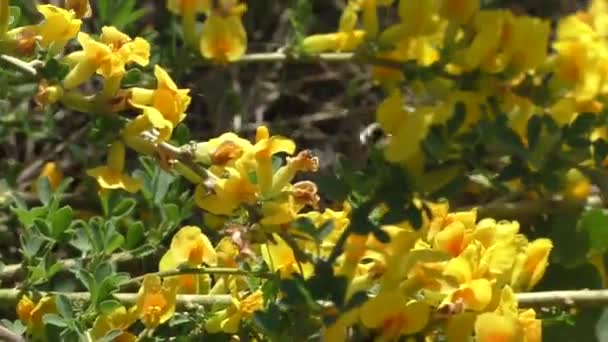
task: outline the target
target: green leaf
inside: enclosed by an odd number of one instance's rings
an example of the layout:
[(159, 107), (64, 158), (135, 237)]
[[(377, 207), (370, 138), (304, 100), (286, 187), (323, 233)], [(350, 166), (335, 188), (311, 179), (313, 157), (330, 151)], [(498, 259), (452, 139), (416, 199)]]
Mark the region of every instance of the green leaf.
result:
[(126, 239), (124, 247), (125, 249), (130, 250), (137, 248), (141, 244), (144, 239), (145, 233), (144, 235), (144, 230), (143, 223), (138, 221), (128, 227)]
[(96, 281), (94, 277), (89, 271), (82, 269), (74, 269), (76, 270), (71, 270), (74, 275), (83, 285), (91, 294), (92, 299), (93, 298), (95, 294), (96, 286)]
[(37, 218), (33, 220), (34, 226), (41, 234), (49, 238), (54, 238), (51, 228), (46, 221), (38, 218)]
[(313, 222), (309, 218), (305, 217), (301, 217), (299, 218), (293, 222), (293, 227), (301, 232), (306, 234), (310, 236), (311, 237), (316, 239), (317, 234), (317, 230)]
[(71, 302), (68, 297), (62, 294), (59, 294), (55, 296), (55, 300), (57, 308), (57, 312), (64, 318), (67, 320), (69, 320), (73, 319), (73, 311), (72, 307)]
[(163, 202), (171, 184), (176, 178), (172, 175), (157, 167), (156, 170), (153, 181), (153, 200), (155, 204), (159, 206), (163, 204)]
[(550, 229), (550, 237), (554, 244), (554, 248), (551, 254), (552, 263), (557, 263), (569, 268), (578, 266), (587, 262), (587, 255), (590, 243), (588, 234), (577, 229), (577, 213), (554, 215), (547, 225)]
[(346, 199), (350, 192), (350, 188), (347, 183), (337, 177), (333, 175), (325, 175), (318, 178), (317, 184), (321, 193), (328, 199), (335, 202), (342, 202)]
[(118, 204), (111, 209), (111, 215), (116, 218), (120, 218), (124, 217), (128, 215), (132, 212), (136, 205), (136, 201), (134, 199), (130, 198), (123, 198)]
[(48, 219), (51, 227), (52, 236), (57, 240), (65, 231), (65, 230), (69, 228), (72, 222), (73, 218), (73, 213), (71, 207), (65, 206), (58, 210), (53, 213), (51, 213)]
[(116, 300), (112, 299), (108, 300), (106, 300), (101, 302), (99, 305), (99, 309), (102, 314), (110, 314), (121, 307), (122, 307), (122, 304)]
[(590, 252), (593, 254), (602, 254), (608, 250), (608, 211), (600, 209), (595, 209), (584, 212), (579, 222), (579, 226), (581, 230), (585, 231), (589, 234), (590, 248)]
[(48, 313), (48, 314), (43, 315), (43, 321), (46, 325), (47, 324), (62, 328), (68, 327), (69, 324), (67, 320), (64, 319), (64, 318), (57, 314), (52, 313)]
[(163, 211), (162, 211), (164, 219), (170, 226), (177, 225), (181, 219), (179, 207), (175, 204), (171, 203), (166, 203), (168, 204), (163, 204), (162, 209), (163, 207)]
[(452, 135), (457, 132), (464, 122), (466, 117), (466, 105), (462, 102), (457, 102), (454, 106), (453, 114), (446, 123), (446, 126), (448, 130), (448, 134)]
[(46, 206), (50, 203), (52, 196), (52, 189), (49, 181), (47, 177), (42, 177), (37, 180), (37, 190), (39, 198), (44, 205)]
[(133, 87), (137, 86), (140, 81), (142, 80), (142, 76), (143, 74), (141, 70), (136, 68), (134, 68), (127, 71), (122, 80), (122, 87)]
[(122, 246), (125, 240), (125, 239), (120, 233), (114, 232), (107, 242), (105, 247), (105, 251), (108, 255), (110, 254)]

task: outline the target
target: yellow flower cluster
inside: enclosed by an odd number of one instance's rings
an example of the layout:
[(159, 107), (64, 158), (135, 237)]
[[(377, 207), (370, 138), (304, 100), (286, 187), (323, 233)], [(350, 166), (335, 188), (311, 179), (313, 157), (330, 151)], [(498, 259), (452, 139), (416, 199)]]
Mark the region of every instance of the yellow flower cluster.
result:
[[(303, 49), (311, 53), (330, 51), (354, 51), (367, 41), (379, 47), (378, 53), (365, 52), (364, 56), (371, 55), (372, 72), (376, 81), (387, 90), (388, 96), (378, 110), (377, 120), (390, 135), (386, 155), (389, 160), (405, 164), (414, 170), (420, 167), (422, 154), (419, 144), (431, 125), (444, 122), (452, 115), (455, 103), (462, 103), (466, 108), (465, 129), (483, 117), (482, 113), (489, 97), (499, 98), (500, 110), (508, 116), (510, 126), (524, 137), (528, 119), (535, 114), (548, 114), (560, 124), (568, 124), (581, 112), (600, 113), (604, 107), (603, 99), (608, 89), (605, 76), (608, 56), (605, 22), (608, 17), (608, 7), (603, 0), (592, 0), (588, 9), (560, 18), (552, 45), (550, 47), (551, 26), (550, 21), (526, 15), (517, 15), (508, 10), (482, 9), (478, 0), (422, 1), (400, 0), (397, 5), (399, 22), (380, 28), (377, 18), (378, 7), (389, 5), (394, 1), (366, 0), (350, 0), (344, 10), (336, 33), (311, 35), (303, 40)], [(396, 64), (413, 63), (420, 67), (433, 67), (434, 78), (421, 80), (408, 80), (408, 86), (414, 95), (406, 98), (400, 91), (399, 82), (406, 80), (402, 68), (386, 65), (382, 60)], [(548, 82), (549, 101), (539, 103), (517, 90), (525, 81), (537, 85)], [(463, 90), (457, 79), (466, 75), (472, 78), (470, 90)]]
[[(46, 79), (41, 81), (36, 99), (38, 104), (42, 106), (58, 102), (74, 110), (93, 113), (100, 112), (119, 112), (135, 109), (141, 113), (128, 123), (121, 132), (121, 140), (114, 141), (110, 146), (107, 165), (87, 170), (88, 174), (96, 179), (101, 189), (123, 189), (129, 192), (137, 192), (143, 184), (123, 172), (126, 152), (125, 145), (144, 153), (150, 153), (151, 143), (141, 137), (142, 133), (151, 133), (155, 138), (154, 144), (170, 140), (174, 127), (185, 119), (187, 109), (190, 103), (189, 89), (180, 89), (162, 67), (155, 65), (154, 72), (157, 82), (155, 90), (136, 87), (121, 90), (122, 81), (128, 70), (128, 66), (134, 63), (142, 67), (148, 66), (150, 57), (150, 43), (141, 37), (132, 38), (111, 25), (103, 27), (98, 38), (80, 31), (82, 19), (90, 16), (91, 10), (89, 2), (84, 0), (74, 0), (65, 2), (66, 9), (50, 5), (41, 5), (37, 7), (44, 19), (40, 24), (15, 28), (0, 35), (0, 45), (10, 51), (23, 54), (32, 54), (37, 43), (43, 48), (47, 48), (54, 55), (58, 55), (68, 41), (76, 38), (81, 49), (57, 58), (62, 62), (70, 66), (70, 70), (60, 83), (50, 85)], [(85, 94), (77, 88), (90, 81), (95, 76), (103, 78), (103, 91), (90, 95)]]
[[(536, 320), (534, 310), (519, 313), (513, 291), (527, 291), (539, 282), (545, 271), (552, 244), (549, 239), (539, 239), (529, 242), (519, 231), (518, 222), (502, 221), (498, 222), (489, 218), (476, 222), (476, 211), (448, 213), (447, 204), (428, 204), (433, 214), (431, 218), (426, 218), (422, 228), (416, 231), (407, 224), (381, 227), (391, 238), (390, 242), (382, 243), (372, 236), (350, 236), (337, 269), (351, 279), (347, 296), (362, 290), (377, 292), (375, 296), (360, 307), (342, 316), (324, 332), (329, 340), (345, 340), (347, 328), (358, 322), (371, 329), (378, 329), (385, 341), (396, 340), (401, 336), (418, 332), (433, 333), (427, 328), (436, 315), (444, 315), (443, 329), (449, 341), (468, 341), (474, 331), (478, 341), (492, 341), (497, 338), (502, 341), (540, 341), (540, 321)], [(494, 331), (494, 325), (502, 328)]]
[[(242, 17), (248, 7), (239, 0), (221, 0), (217, 1), (205, 0), (168, 0), (167, 5), (168, 9), (177, 15), (181, 15), (185, 41), (193, 46), (198, 46), (203, 57), (222, 63), (232, 62), (238, 59), (245, 53), (247, 46), (247, 34), (242, 23)], [(198, 13), (205, 13), (206, 17), (200, 35), (197, 39), (196, 26), (196, 17)]]
[(273, 170), (273, 162), (281, 161), (279, 154), (293, 155), (296, 149), (295, 143), (290, 139), (279, 136), (270, 136), (268, 129), (263, 126), (258, 128), (254, 144), (230, 132), (198, 145), (196, 153), (197, 161), (206, 165), (216, 178), (211, 192), (204, 183), (198, 186), (195, 195), (195, 200), (198, 206), (212, 214), (229, 216), (238, 214), (237, 211), (245, 206), (259, 205), (262, 218), (260, 222), (262, 226), (279, 226), (292, 222), (300, 211), (307, 206), (315, 207), (319, 200), (315, 183), (307, 181), (290, 184), (298, 172), (317, 171), (320, 162), (309, 149), (287, 158), (285, 165)]

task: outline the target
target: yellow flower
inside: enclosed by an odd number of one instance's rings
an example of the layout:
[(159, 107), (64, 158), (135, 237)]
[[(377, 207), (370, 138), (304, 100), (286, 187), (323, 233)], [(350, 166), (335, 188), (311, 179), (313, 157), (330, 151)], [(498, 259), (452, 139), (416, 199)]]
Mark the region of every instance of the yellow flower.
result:
[(188, 12), (203, 13), (208, 11), (211, 7), (211, 0), (167, 0), (167, 8), (173, 13), (179, 15), (183, 15)]
[(200, 228), (195, 226), (184, 226), (173, 237), (170, 248), (161, 259), (159, 267), (160, 271), (175, 269), (183, 264), (187, 264), (191, 266), (197, 266), (203, 264), (213, 266), (217, 266), (217, 255), (210, 241), (206, 235), (202, 233)]
[(479, 243), (472, 243), (459, 256), (450, 260), (445, 267), (443, 274), (450, 277), (459, 285), (457, 289), (448, 295), (443, 303), (451, 303), (462, 302), (466, 309), (477, 311), (485, 310), (492, 298), (492, 284), (488, 279), (484, 278), (484, 270), (480, 264), (482, 248)]
[(276, 233), (271, 236), (275, 242), (269, 241), (261, 246), (261, 251), (262, 257), (272, 272), (278, 272), (282, 278), (289, 278), (294, 273), (301, 273), (305, 278), (311, 275), (314, 267), (309, 263), (304, 263), (297, 260), (291, 247), (280, 237)]
[(107, 165), (87, 170), (88, 175), (95, 178), (102, 189), (123, 189), (131, 193), (137, 192), (143, 185), (142, 181), (131, 177), (127, 174), (123, 174), (125, 158), (125, 146), (121, 141), (117, 140), (111, 144), (108, 156)]
[(438, 3), (437, 1), (420, 1), (400, 0), (398, 10), (399, 16), (401, 20), (401, 33), (403, 34), (403, 38), (409, 37), (413, 37), (431, 34), (439, 28), (440, 21)]
[(54, 297), (50, 296), (43, 296), (36, 304), (25, 294), (19, 301), (16, 309), (17, 315), (22, 322), (27, 325), (28, 329), (36, 334), (43, 333), (44, 324), (42, 320), (44, 315), (50, 313), (56, 313), (57, 311)]
[(589, 179), (577, 169), (571, 169), (566, 173), (565, 180), (564, 193), (564, 197), (569, 200), (579, 201), (586, 200), (589, 195), (591, 191), (591, 183)]
[(429, 320), (430, 313), (430, 309), (429, 305), (423, 302), (414, 300), (408, 301), (401, 293), (390, 291), (382, 291), (375, 297), (370, 299), (361, 306), (360, 311), (360, 320), (365, 327), (373, 329), (378, 329), (384, 341), (396, 341), (400, 336), (413, 334), (420, 331), (425, 328)]
[(557, 53), (555, 66), (556, 70), (556, 85), (565, 85), (573, 88), (571, 94), (578, 102), (592, 100), (602, 91), (606, 84), (604, 75), (606, 71), (608, 51), (604, 42), (595, 38), (596, 34), (593, 28), (576, 16), (569, 16), (560, 20), (557, 31), (557, 38), (553, 46)]
[(539, 282), (544, 274), (547, 266), (550, 252), (553, 247), (553, 242), (549, 239), (540, 238), (542, 239), (537, 239), (527, 245), (525, 253), (517, 256), (513, 270), (511, 282), (511, 286), (516, 289), (525, 291), (529, 290)]
[(72, 10), (74, 11), (77, 18), (87, 18), (91, 16), (92, 12), (89, 0), (66, 0), (65, 5), (66, 9)]
[(186, 116), (185, 112), (190, 103), (189, 89), (179, 89), (166, 71), (161, 67), (156, 64), (154, 72), (158, 83), (155, 89), (132, 88), (130, 103), (137, 108), (142, 109), (143, 113), (134, 120), (125, 128), (124, 135), (129, 136), (139, 135), (142, 131), (154, 128), (159, 130), (158, 142), (162, 142), (168, 140), (171, 136), (173, 130)]
[(268, 197), (272, 195), (273, 183), (272, 156), (282, 152), (290, 155), (294, 153), (296, 147), (294, 142), (290, 139), (278, 136), (270, 136), (268, 130), (265, 126), (262, 126), (257, 128), (256, 137), (256, 143), (253, 148), (252, 152), (253, 152), (256, 164), (256, 174), (259, 191), (263, 197)]
[(160, 277), (155, 275), (145, 275), (142, 285), (139, 291), (137, 301), (137, 313), (139, 318), (146, 328), (151, 329), (155, 328), (167, 321), (172, 317), (175, 311), (177, 292), (177, 278), (165, 279), (163, 282)]
[(201, 184), (197, 186), (194, 196), (195, 202), (199, 207), (213, 214), (220, 215), (230, 215), (244, 203), (253, 203), (256, 199), (255, 190), (255, 186), (250, 183), (247, 177), (234, 168), (229, 167), (224, 169), (224, 177), (217, 180), (211, 193), (209, 193), (205, 185)]
[(49, 181), (52, 190), (56, 190), (63, 180), (64, 176), (61, 170), (55, 162), (48, 162), (44, 164), (44, 165), (38, 177), (39, 179), (46, 177)]
[(197, 144), (195, 155), (196, 161), (208, 165), (229, 166), (233, 166), (235, 161), (243, 155), (246, 151), (250, 150), (253, 146), (249, 141), (240, 137), (234, 133), (228, 132), (209, 140), (209, 141)]
[(311, 35), (311, 36), (305, 38), (302, 42), (302, 49), (309, 54), (316, 54), (329, 51), (342, 52), (347, 52), (354, 51), (358, 46), (362, 44), (366, 36), (366, 32), (362, 30), (355, 30), (349, 33), (343, 32)]
[[(302, 50), (310, 54), (315, 54), (330, 51), (343, 52), (353, 51), (362, 43), (367, 35), (366, 30), (355, 30), (358, 19), (358, 12), (360, 8), (358, 1), (350, 1), (344, 9), (340, 20), (338, 33), (316, 34), (305, 38), (302, 42)], [(369, 1), (363, 5), (367, 7), (365, 10), (367, 17), (367, 25), (376, 25), (368, 21), (375, 20), (371, 16), (375, 8), (374, 0)]]
[[(184, 226), (173, 237), (169, 250), (164, 254), (159, 263), (159, 271), (166, 271), (178, 269), (180, 266), (197, 267), (203, 264), (210, 266), (216, 266), (218, 262), (217, 258), (217, 254), (207, 236), (201, 232), (200, 228), (193, 226)], [(189, 274), (172, 277), (178, 279), (178, 293), (192, 293), (192, 294), (204, 292), (210, 288), (210, 279), (209, 275), (198, 275)]]
[(480, 6), (480, 0), (440, 0), (440, 14), (449, 20), (453, 21), (458, 24), (467, 24), (474, 16), (479, 10)]
[(37, 8), (40, 13), (44, 16), (44, 21), (37, 26), (37, 31), (41, 38), (40, 41), (41, 46), (48, 47), (52, 44), (56, 44), (61, 48), (71, 39), (75, 37), (79, 33), (82, 22), (80, 19), (76, 19), (74, 11), (70, 11), (51, 5), (38, 5)]
[(208, 332), (212, 333), (225, 332), (223, 333), (233, 334), (237, 333), (241, 320), (250, 318), (254, 312), (262, 309), (264, 303), (262, 291), (257, 291), (240, 300), (233, 298), (232, 304), (227, 308), (217, 312), (205, 322), (205, 328)]
[(363, 21), (363, 28), (365, 29), (367, 36), (371, 38), (375, 37), (378, 33), (379, 29), (377, 7), (380, 6), (384, 6), (384, 7), (392, 5), (393, 0), (361, 0), (361, 6)]
[(385, 150), (385, 155), (388, 160), (394, 162), (402, 162), (413, 161), (420, 153), (420, 143), (425, 136), (432, 121), (433, 113), (425, 109), (418, 109), (410, 111), (405, 110), (403, 106), (403, 94), (398, 90), (394, 90), (389, 97), (384, 100), (377, 109), (376, 119), (386, 132), (392, 135)]
[(137, 319), (137, 311), (135, 306), (128, 310), (123, 306), (119, 306), (119, 307), (110, 312), (100, 314), (94, 321), (90, 334), (94, 341), (101, 339), (109, 332), (113, 330), (120, 330), (121, 334), (116, 337), (114, 341), (119, 342), (132, 342), (137, 340), (137, 336), (127, 331), (126, 331)]
[(319, 167), (319, 159), (309, 150), (305, 150), (300, 152), (293, 158), (288, 157), (286, 165), (279, 168), (273, 176), (272, 185), (269, 196), (272, 196), (279, 193), (292, 182), (297, 172), (316, 172)]
[(207, 18), (203, 25), (203, 29), (200, 41), (200, 51), (203, 57), (215, 60), (221, 63), (225, 63), (234, 61), (238, 59), (246, 52), (247, 44), (247, 34), (242, 22), (242, 16), (246, 10), (246, 4), (239, 4), (239, 0), (220, 0), (219, 8), (213, 9)]
[(496, 313), (488, 312), (490, 313), (484, 313), (478, 316), (475, 325), (475, 329), (476, 341), (483, 342), (517, 342), (522, 340), (522, 333), (521, 328), (518, 323), (517, 318), (513, 317), (500, 315)]
[(134, 40), (120, 31), (113, 27), (103, 27), (100, 41), (96, 41), (87, 34), (83, 32), (78, 33), (78, 41), (84, 50), (72, 53), (65, 58), (67, 62), (74, 65), (73, 69), (68, 73), (63, 82), (65, 88), (69, 89), (74, 88), (88, 80), (95, 73), (102, 75), (106, 80), (111, 79), (115, 86), (119, 86), (121, 77), (125, 74), (125, 65), (131, 61), (143, 66), (148, 65), (150, 47), (147, 41), (138, 37)]

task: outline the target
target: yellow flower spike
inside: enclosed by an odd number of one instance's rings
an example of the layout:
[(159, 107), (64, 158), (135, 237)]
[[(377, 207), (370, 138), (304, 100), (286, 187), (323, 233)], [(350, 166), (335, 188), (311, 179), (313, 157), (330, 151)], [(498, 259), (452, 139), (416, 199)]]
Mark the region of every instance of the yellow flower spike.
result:
[(390, 341), (397, 340), (400, 336), (413, 334), (420, 331), (425, 328), (429, 320), (430, 312), (430, 308), (428, 304), (418, 301), (407, 301), (405, 297), (398, 292), (392, 291), (382, 291), (375, 297), (370, 299), (361, 306), (360, 311), (360, 320), (365, 327), (373, 329), (378, 329), (384, 341)]
[(205, 322), (205, 330), (211, 333), (215, 333), (222, 332), (230, 334), (234, 334), (238, 332), (241, 320), (250, 318), (254, 312), (263, 309), (263, 295), (261, 291), (256, 291), (240, 301), (234, 298), (231, 306), (217, 312)]
[(107, 166), (102, 166), (87, 170), (88, 175), (95, 178), (102, 189), (123, 189), (131, 193), (137, 192), (143, 185), (142, 181), (131, 177), (123, 172), (125, 156), (125, 147), (123, 143), (117, 140), (112, 143), (108, 156)]
[(94, 341), (101, 339), (109, 332), (113, 330), (120, 330), (121, 334), (116, 337), (116, 341), (121, 342), (132, 342), (137, 340), (137, 336), (127, 331), (126, 331), (137, 319), (137, 311), (135, 305), (128, 311), (124, 306), (120, 306), (110, 312), (102, 313), (96, 318), (90, 331), (90, 335)]
[(285, 241), (281, 237), (276, 234), (272, 234), (273, 239), (276, 243), (269, 241), (261, 246), (261, 254), (263, 259), (269, 267), (272, 272), (279, 272), (281, 278), (287, 278), (291, 277), (293, 273), (301, 273), (306, 278), (313, 274), (313, 265), (309, 263), (302, 263), (297, 260), (293, 251)]
[(460, 25), (463, 25), (468, 23), (480, 9), (480, 0), (441, 0), (439, 13), (444, 17)]
[(91, 6), (89, 2), (89, 0), (66, 0), (65, 5), (66, 9), (74, 11), (77, 18), (87, 18), (91, 16), (92, 15), (92, 11)]
[(494, 313), (483, 313), (477, 317), (475, 324), (475, 329), (476, 341), (483, 342), (494, 342), (498, 341), (503, 342), (523, 342), (523, 333), (516, 317), (504, 316)]
[(511, 284), (516, 289), (525, 291), (529, 290), (537, 284), (544, 274), (548, 263), (549, 254), (553, 247), (551, 239), (542, 239), (536, 239), (527, 246), (524, 255), (518, 256), (513, 269)]
[(42, 319), (45, 314), (58, 312), (57, 311), (54, 297), (50, 296), (43, 296), (36, 304), (25, 294), (18, 302), (16, 311), (19, 318), (28, 328), (32, 332), (37, 335), (45, 333), (43, 330), (45, 326)]
[(219, 9), (212, 9), (210, 14), (204, 23), (202, 33), (200, 40), (200, 51), (203, 57), (214, 60), (220, 63), (228, 63), (237, 60), (246, 52), (247, 46), (247, 34), (242, 22), (241, 16), (246, 10), (245, 4), (239, 4), (237, 0), (225, 0), (220, 2)]
[(40, 13), (44, 16), (43, 22), (38, 25), (37, 31), (41, 38), (40, 41), (40, 45), (46, 48), (50, 47), (52, 43), (55, 44), (58, 50), (61, 50), (65, 44), (79, 33), (82, 22), (80, 19), (76, 19), (74, 11), (70, 11), (51, 5), (38, 5), (37, 8)]
[(163, 281), (159, 276), (153, 275), (146, 275), (143, 280), (142, 285), (138, 293), (137, 304), (137, 313), (139, 318), (146, 328), (153, 329), (167, 321), (172, 317), (175, 311), (175, 307), (176, 303), (178, 282), (176, 278), (172, 277)]
[(48, 179), (52, 190), (56, 190), (63, 180), (64, 176), (63, 173), (59, 167), (56, 162), (48, 162), (44, 164), (44, 165), (38, 177), (38, 179), (45, 177)]
[[(142, 125), (141, 128), (149, 129), (153, 127), (158, 129), (160, 133), (158, 138), (158, 142), (167, 141), (170, 137), (173, 130), (186, 116), (186, 111), (190, 103), (189, 89), (179, 89), (166, 71), (161, 67), (156, 65), (154, 71), (157, 82), (156, 89), (152, 90), (140, 88), (134, 88), (130, 89), (130, 102), (133, 106), (142, 110), (143, 112), (141, 120), (148, 120), (149, 126)], [(136, 130), (132, 130), (131, 134), (141, 133)]]
[(253, 203), (256, 199), (256, 189), (249, 181), (247, 177), (234, 168), (228, 167), (224, 169), (227, 178), (221, 178), (216, 182), (212, 193), (209, 193), (205, 185), (201, 184), (197, 186), (194, 196), (195, 202), (199, 207), (215, 215), (230, 215), (244, 203)]

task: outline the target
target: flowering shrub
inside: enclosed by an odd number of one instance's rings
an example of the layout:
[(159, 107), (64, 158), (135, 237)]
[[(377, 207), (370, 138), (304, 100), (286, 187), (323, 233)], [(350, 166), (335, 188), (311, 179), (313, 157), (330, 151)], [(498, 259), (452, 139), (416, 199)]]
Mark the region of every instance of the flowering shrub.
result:
[[(604, 209), (608, 160), (606, 101), (608, 87), (607, 3), (594, 0), (585, 8), (550, 19), (507, 8), (496, 1), (462, 0), (348, 0), (338, 13), (318, 9), (319, 1), (295, 0), (288, 4), (226, 0), (168, 0), (163, 7), (136, 1), (66, 0), (61, 6), (0, 0), (0, 139), (6, 146), (0, 154), (0, 232), (4, 239), (0, 259), (0, 337), (46, 341), (227, 340), (419, 341), (521, 341), (606, 339), (606, 318), (596, 309), (575, 309), (576, 304), (606, 304), (604, 296), (578, 302), (576, 294), (529, 291), (598, 289), (606, 285), (604, 258), (608, 245), (608, 212)], [(360, 74), (345, 91), (354, 107), (367, 106), (361, 94), (373, 91), (374, 122), (364, 132), (364, 144), (335, 159), (276, 120), (259, 118), (246, 130), (240, 123), (247, 115), (243, 104), (259, 96), (255, 91), (243, 96), (237, 65), (285, 62), (285, 70), (304, 68), (291, 62), (360, 64)], [(279, 50), (258, 52), (265, 22), (273, 22), (266, 11), (282, 12), (290, 35)], [(233, 129), (226, 129), (222, 108), (234, 107)], [(202, 100), (217, 107), (206, 109), (214, 129), (204, 129)], [(313, 18), (332, 26), (315, 34)], [(21, 155), (39, 155), (35, 161), (21, 160)], [(296, 110), (297, 105), (283, 105), (281, 110)], [(380, 132), (375, 140), (368, 140), (369, 133)]]

